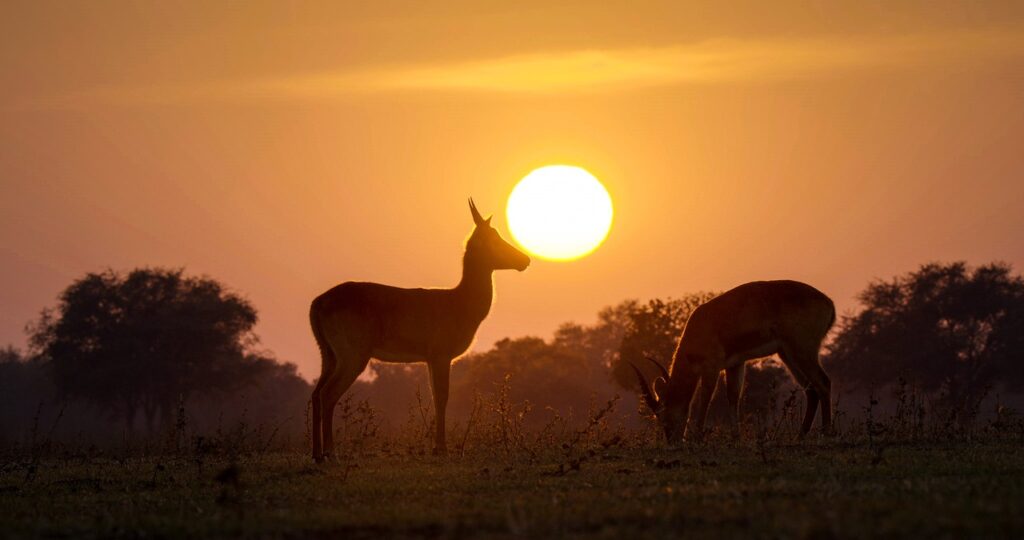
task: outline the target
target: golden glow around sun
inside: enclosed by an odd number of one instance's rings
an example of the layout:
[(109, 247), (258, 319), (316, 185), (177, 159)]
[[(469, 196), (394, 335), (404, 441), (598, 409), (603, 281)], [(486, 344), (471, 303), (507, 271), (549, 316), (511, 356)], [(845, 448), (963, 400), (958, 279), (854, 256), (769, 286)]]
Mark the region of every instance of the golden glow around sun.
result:
[(580, 167), (561, 165), (552, 165), (536, 169), (520, 180), (509, 196), (506, 212), (509, 229), (513, 238), (533, 255), (550, 260), (570, 260), (579, 258), (592, 252), (604, 241), (611, 227), (613, 211), (610, 195), (598, 179)]

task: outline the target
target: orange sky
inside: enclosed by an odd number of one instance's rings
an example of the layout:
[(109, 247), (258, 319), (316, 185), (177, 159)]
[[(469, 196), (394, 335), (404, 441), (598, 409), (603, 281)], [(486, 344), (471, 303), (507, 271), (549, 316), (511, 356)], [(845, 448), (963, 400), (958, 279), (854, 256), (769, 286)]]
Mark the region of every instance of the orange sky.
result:
[(89, 271), (150, 265), (179, 266), (220, 279), (249, 297), (259, 310), (262, 344), (313, 378), (319, 365), (307, 324), (308, 303), (316, 294), (343, 280), (371, 280), (406, 286), (449, 286), (457, 282), (462, 243), (472, 224), (464, 201), (471, 195), (508, 238), (502, 208), (517, 179), (544, 163), (569, 163), (585, 167), (605, 182), (617, 208), (608, 242), (587, 258), (571, 263), (535, 262), (527, 272), (496, 274), (497, 302), (479, 334), (478, 349), (504, 336), (547, 335), (562, 321), (591, 322), (598, 308), (631, 297), (669, 296), (767, 278), (805, 279), (833, 296), (844, 310), (869, 280), (905, 272), (928, 260), (1006, 261), (1024, 269), (1024, 145), (1024, 4), (983, 2), (823, 3), (812, 8), (757, 2), (679, 9), (668, 3), (577, 4), (515, 3), (498, 9), (485, 2), (326, 2), (298, 7), (272, 2), (176, 3), (3, 2), (0, 12), (0, 342), (24, 346), (23, 327), (72, 280)]

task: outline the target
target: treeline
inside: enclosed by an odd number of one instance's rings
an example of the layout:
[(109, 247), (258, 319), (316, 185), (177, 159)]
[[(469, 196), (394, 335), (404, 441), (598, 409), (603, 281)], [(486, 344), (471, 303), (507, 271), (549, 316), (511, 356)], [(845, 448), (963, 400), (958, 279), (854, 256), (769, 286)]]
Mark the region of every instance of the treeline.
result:
[(42, 435), (93, 443), (129, 440), (143, 434), (151, 440), (175, 427), (198, 433), (236, 428), (241, 423), (283, 426), (287, 435), (301, 434), (302, 411), (310, 389), (292, 364), (281, 363), (259, 348), (253, 329), (258, 317), (254, 306), (213, 279), (187, 276), (180, 270), (146, 268), (123, 274), (111, 271), (89, 274), (71, 284), (59, 297), (57, 306), (43, 311), (39, 319), (28, 327), (30, 350), (26, 356), (8, 347), (0, 364), (0, 441), (23, 444)]
[[(920, 420), (947, 423), (970, 423), (979, 415), (1003, 414), (1024, 404), (1024, 279), (1005, 264), (996, 263), (974, 268), (961, 263), (925, 265), (912, 273), (870, 283), (859, 296), (861, 311), (840, 317), (822, 354), (822, 363), (830, 374), (841, 413), (858, 418), (874, 407), (874, 414), (913, 405)], [(658, 370), (644, 358), (654, 358), (667, 366), (679, 336), (692, 310), (716, 294), (704, 292), (673, 299), (655, 299), (642, 303), (632, 299), (599, 311), (596, 325), (563, 324), (549, 341), (534, 337), (501, 340), (488, 352), (468, 355), (453, 366), (449, 412), (455, 420), (471, 415), (478, 394), (492, 394), (508, 385), (511, 401), (530, 403), (533, 423), (540, 426), (549, 414), (579, 414), (620, 394), (629, 406), (619, 408), (620, 422), (637, 425), (636, 381), (631, 362), (653, 379)], [(349, 399), (366, 401), (394, 425), (416, 421), (418, 402), (409, 399), (419, 391), (424, 404), (429, 401), (429, 387), (425, 367), (375, 363), (370, 365), (376, 379), (355, 385)], [(794, 397), (804, 399), (781, 363), (771, 358), (749, 364), (740, 410), (747, 422), (764, 421)], [(711, 419), (724, 416), (727, 405), (722, 391), (712, 404)]]
[(914, 272), (891, 279), (872, 282), (858, 297), (863, 310), (842, 318), (824, 357), (825, 366), (843, 391), (885, 397), (896, 391), (905, 399), (928, 403), (932, 413), (944, 415), (947, 422), (968, 423), (977, 415), (1007, 405), (1019, 408), (1024, 387), (1024, 278), (1014, 274), (1009, 264), (996, 263), (973, 268), (960, 262), (949, 264), (927, 264)]
[[(102, 443), (147, 435), (151, 440), (169, 432), (216, 433), (247, 426), (269, 437), (299, 443), (305, 435), (305, 411), (311, 388), (291, 364), (281, 363), (260, 348), (253, 330), (257, 311), (244, 299), (213, 280), (186, 276), (181, 270), (141, 269), (124, 274), (106, 272), (84, 276), (61, 294), (58, 305), (29, 327), (31, 350), (24, 354), (11, 348), (0, 351), (0, 442), (19, 445), (41, 433)], [(858, 415), (871, 403), (906, 407), (907, 400), (947, 422), (968, 423), (987, 407), (1017, 405), (1024, 388), (1024, 280), (1007, 265), (997, 263), (970, 269), (965, 263), (929, 264), (905, 275), (870, 283), (860, 295), (861, 311), (841, 317), (822, 356), (843, 414)], [(520, 414), (526, 427), (539, 427), (555, 416), (573, 422), (621, 395), (615, 421), (634, 426), (643, 424), (631, 363), (653, 376), (657, 370), (645, 357), (667, 364), (691, 310), (715, 295), (706, 291), (674, 299), (630, 300), (601, 310), (594, 325), (562, 324), (548, 340), (532, 337), (499, 340), (489, 351), (467, 355), (453, 365), (449, 414), (454, 428), (480, 414), (480, 407), (509, 407), (508, 414)], [(424, 366), (373, 362), (367, 380), (360, 379), (346, 395), (336, 414), (373, 421), (372, 430), (400, 430), (430, 422), (430, 389)], [(747, 422), (762, 422), (802, 396), (780, 363), (768, 358), (750, 365), (741, 408)], [(712, 405), (723, 415), (723, 396)]]

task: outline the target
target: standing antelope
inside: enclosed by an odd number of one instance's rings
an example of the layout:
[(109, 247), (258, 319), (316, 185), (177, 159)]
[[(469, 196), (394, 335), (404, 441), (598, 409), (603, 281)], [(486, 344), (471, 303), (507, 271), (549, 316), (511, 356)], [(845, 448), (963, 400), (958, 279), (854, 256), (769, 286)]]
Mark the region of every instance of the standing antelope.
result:
[[(670, 444), (677, 444), (686, 428), (687, 437), (697, 439), (702, 436), (707, 409), (720, 373), (725, 369), (727, 394), (730, 405), (730, 422), (734, 433), (738, 432), (738, 404), (747, 361), (777, 353), (798, 383), (805, 388), (807, 406), (802, 426), (801, 437), (810, 430), (819, 402), (822, 413), (822, 429), (831, 432), (830, 380), (819, 363), (818, 354), (823, 340), (835, 321), (835, 308), (830, 298), (809, 285), (794, 281), (760, 281), (741, 285), (716, 297), (695, 309), (686, 324), (675, 351), (669, 372), (653, 359), (649, 359), (661, 370), (662, 376), (655, 379), (652, 392), (640, 370), (634, 365), (643, 398), (658, 419)], [(694, 425), (688, 427), (690, 404), (699, 383), (701, 390), (695, 404)]]
[(525, 270), (531, 261), (528, 257), (503, 240), (490, 224), (491, 218), (483, 219), (470, 198), (469, 204), (475, 227), (466, 244), (461, 281), (453, 289), (408, 289), (363, 282), (345, 282), (313, 299), (310, 310), (310, 323), (322, 357), (321, 375), (312, 393), (312, 454), (317, 463), (329, 458), (333, 447), (333, 409), (342, 395), (365, 369), (371, 357), (388, 362), (426, 362), (429, 368), (436, 419), (435, 453), (445, 453), (445, 412), (449, 391), (450, 363), (468, 349), (479, 326), (490, 310), (493, 292), (492, 271), (503, 269)]

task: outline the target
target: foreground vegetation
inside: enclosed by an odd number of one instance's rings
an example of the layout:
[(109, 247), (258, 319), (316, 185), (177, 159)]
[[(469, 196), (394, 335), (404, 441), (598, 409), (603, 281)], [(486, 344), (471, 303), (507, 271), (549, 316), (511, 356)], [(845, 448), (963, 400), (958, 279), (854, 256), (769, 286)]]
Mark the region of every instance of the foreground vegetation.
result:
[(176, 454), (121, 456), (95, 451), (60, 451), (47, 457), (9, 458), (0, 472), (0, 529), (9, 537), (192, 537), (196, 536), (327, 537), (597, 536), (602, 537), (660, 537), (690, 533), (719, 537), (869, 537), (888, 536), (941, 537), (1018, 537), (1024, 529), (1024, 455), (1019, 437), (992, 437), (985, 440), (882, 442), (875, 440), (814, 439), (802, 442), (711, 442), (675, 450), (635, 444), (617, 434), (582, 442), (569, 439), (555, 450), (502, 452), (500, 446), (480, 447), (438, 458), (416, 448), (397, 444), (366, 450), (326, 466), (315, 466), (306, 454), (288, 450), (235, 452), (189, 451)]
[(447, 456), (431, 456), (432, 413), (419, 394), (404, 426), (385, 430), (369, 402), (344, 399), (336, 411), (338, 460), (315, 466), (308, 454), (308, 441), (283, 437), (276, 429), (237, 423), (206, 433), (189, 424), (182, 408), (174, 430), (145, 444), (126, 437), (120, 446), (103, 447), (52, 439), (53, 426), (38, 425), (26, 443), (0, 450), (0, 531), (8, 537), (258, 537), (262, 538), (335, 537), (659, 537), (693, 534), (716, 537), (823, 538), (906, 537), (1020, 537), (1024, 530), (1024, 451), (1024, 419), (1002, 404), (987, 418), (929, 403), (906, 391), (895, 394), (896, 407), (883, 411), (872, 397), (860, 415), (850, 417), (842, 406), (835, 409), (837, 435), (797, 441), (801, 407), (797, 390), (762, 416), (748, 416), (739, 440), (713, 430), (704, 441), (666, 449), (653, 421), (636, 424), (637, 414), (616, 397), (581, 414), (562, 416), (552, 409), (538, 411), (528, 402), (513, 401), (508, 377), (493, 395), (477, 396), (468, 419), (451, 424)]

